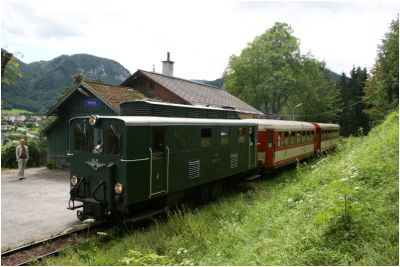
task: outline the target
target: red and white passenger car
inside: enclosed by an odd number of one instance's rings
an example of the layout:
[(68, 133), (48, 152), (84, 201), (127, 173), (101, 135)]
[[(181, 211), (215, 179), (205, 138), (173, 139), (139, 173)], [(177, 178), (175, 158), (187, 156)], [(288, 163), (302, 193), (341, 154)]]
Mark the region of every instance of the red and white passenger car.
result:
[(298, 161), (306, 158), (311, 157), (317, 153), (326, 151), (326, 150), (335, 148), (339, 135), (340, 126), (336, 124), (313, 123), (294, 121), (272, 120), (266, 120), (259, 119), (251, 121), (257, 122), (259, 127), (258, 134), (258, 155), (259, 167), (265, 169), (271, 169)]

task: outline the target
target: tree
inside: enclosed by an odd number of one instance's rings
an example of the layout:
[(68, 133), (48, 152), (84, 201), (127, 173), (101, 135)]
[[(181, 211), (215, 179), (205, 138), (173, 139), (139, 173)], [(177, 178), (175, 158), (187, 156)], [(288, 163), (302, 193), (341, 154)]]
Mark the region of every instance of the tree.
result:
[(391, 22), (389, 29), (381, 43), (378, 47), (377, 58), (371, 72), (371, 74), (367, 82), (364, 90), (365, 94), (364, 99), (367, 105), (365, 112), (369, 117), (372, 125), (376, 125), (378, 123), (393, 109), (398, 108), (399, 100), (399, 16)]
[(361, 69), (360, 67), (354, 67), (350, 72), (350, 77), (348, 77), (343, 73), (340, 78), (337, 84), (340, 94), (341, 99), (342, 111), (340, 115), (341, 135), (347, 136), (353, 134), (351, 135), (356, 135), (360, 133), (360, 127), (363, 133), (367, 133), (369, 131), (369, 127), (368, 118), (363, 111), (365, 109), (365, 105), (362, 99), (364, 96), (364, 91), (365, 83), (368, 77), (368, 74), (366, 68)]
[(290, 118), (293, 111), (293, 107), (297, 104), (302, 103), (302, 106), (296, 112), (297, 116), (295, 118), (298, 120), (328, 122), (336, 122), (339, 110), (338, 103), (338, 93), (331, 74), (325, 67), (325, 63), (318, 61), (309, 54), (301, 57), (298, 73), (295, 79), (295, 84), (296, 88), (291, 95), (284, 111)]
[(1, 74), (2, 84), (7, 85), (15, 85), (16, 83), (16, 79), (18, 78), (22, 78), (22, 75), (19, 69), (19, 63), (18, 61), (13, 54), (9, 52), (2, 48), (1, 51)]
[(260, 36), (259, 36), (243, 50), (239, 56), (234, 55), (230, 57), (229, 63), (224, 73), (224, 88), (228, 91), (254, 106), (265, 112), (272, 113), (279, 113), (284, 105), (287, 101), (291, 92), (295, 89), (295, 78), (300, 60), (299, 41), (292, 35), (293, 31), (289, 25), (285, 23), (276, 23), (275, 25)]

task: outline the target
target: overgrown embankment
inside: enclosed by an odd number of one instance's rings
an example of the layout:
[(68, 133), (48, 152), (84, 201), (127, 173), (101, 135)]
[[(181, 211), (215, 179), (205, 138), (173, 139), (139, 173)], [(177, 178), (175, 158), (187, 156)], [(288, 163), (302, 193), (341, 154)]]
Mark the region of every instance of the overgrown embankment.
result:
[(399, 159), (398, 128), (398, 112), (389, 115), (383, 124), (372, 130), (367, 137), (355, 138), (348, 138), (342, 141), (335, 153), (300, 164), (295, 167), (276, 172), (273, 176), (238, 186), (239, 192), (225, 196), (219, 200), (192, 211), (173, 214), (168, 220), (155, 222), (149, 229), (131, 231), (122, 235), (110, 231), (111, 241), (103, 242), (99, 238), (94, 238), (69, 250), (60, 257), (48, 260), (46, 264), (67, 265), (119, 265), (123, 264), (140, 265), (172, 265), (332, 265), (398, 265), (398, 166)]

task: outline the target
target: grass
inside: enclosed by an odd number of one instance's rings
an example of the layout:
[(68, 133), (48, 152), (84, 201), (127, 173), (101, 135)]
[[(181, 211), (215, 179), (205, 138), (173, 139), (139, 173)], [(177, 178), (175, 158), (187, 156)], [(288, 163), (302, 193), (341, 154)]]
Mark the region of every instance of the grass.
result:
[(17, 115), (30, 115), (34, 113), (31, 112), (26, 110), (20, 109), (12, 109), (10, 110), (1, 110), (1, 114), (4, 115), (14, 116)]
[(367, 137), (349, 138), (342, 140), (335, 153), (315, 159), (278, 171), (266, 178), (236, 186), (236, 192), (226, 195), (219, 200), (193, 210), (184, 209), (170, 214), (168, 220), (156, 220), (148, 227), (119, 233), (113, 229), (108, 232), (109, 237), (105, 243), (101, 236), (91, 238), (80, 244), (70, 248), (59, 257), (46, 260), (43, 264), (52, 265), (311, 265), (399, 265), (398, 242), (399, 238), (398, 225), (398, 164), (399, 160), (398, 127), (398, 113), (392, 113), (383, 124), (372, 130)]

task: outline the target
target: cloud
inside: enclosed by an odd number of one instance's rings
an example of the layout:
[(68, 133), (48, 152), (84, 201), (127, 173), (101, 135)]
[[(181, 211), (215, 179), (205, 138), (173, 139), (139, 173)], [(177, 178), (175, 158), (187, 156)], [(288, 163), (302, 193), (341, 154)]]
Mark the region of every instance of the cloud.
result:
[(2, 1), (2, 40), (7, 46), (24, 54), (27, 62), (38, 60), (48, 60), (62, 54), (87, 53), (116, 60), (133, 72), (139, 69), (151, 70), (154, 63), (157, 71), (161, 71), (161, 60), (165, 59), (167, 51), (171, 52), (171, 57), (175, 62), (175, 75), (184, 78), (215, 79), (221, 76), (228, 63), (229, 56), (233, 54), (237, 55), (258, 35), (262, 34), (277, 21), (289, 23), (300, 40), (303, 53), (310, 51), (316, 58), (326, 61), (328, 67), (337, 72), (349, 71), (353, 65), (371, 67), (375, 58), (377, 45), (387, 30), (390, 20), (394, 19), (398, 10), (398, 4), (394, 2), (264, 2), (196, 1), (138, 1), (60, 0), (54, 1), (46, 0), (26, 1)]

